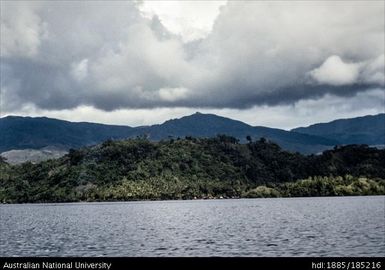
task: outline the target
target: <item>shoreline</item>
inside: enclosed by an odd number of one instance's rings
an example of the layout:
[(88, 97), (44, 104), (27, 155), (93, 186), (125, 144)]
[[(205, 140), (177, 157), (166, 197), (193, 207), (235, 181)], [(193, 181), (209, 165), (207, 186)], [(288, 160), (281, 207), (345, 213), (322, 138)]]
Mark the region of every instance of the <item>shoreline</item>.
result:
[(194, 202), (204, 201), (237, 200), (244, 200), (267, 199), (295, 199), (318, 198), (334, 198), (338, 197), (342, 198), (361, 197), (385, 197), (385, 194), (379, 194), (375, 195), (371, 194), (372, 195), (348, 195), (342, 196), (344, 195), (332, 196), (303, 196), (269, 197), (251, 198), (247, 197), (227, 198), (210, 198), (202, 199), (204, 198), (190, 199), (164, 199), (166, 200), (159, 199), (137, 200), (116, 200), (94, 201), (84, 201), (52, 202), (34, 202), (12, 203), (7, 203), (1, 202), (0, 205), (27, 205), (27, 204), (31, 205), (35, 205), (42, 204), (40, 205), (59, 204), (82, 204), (105, 203), (131, 203), (154, 202), (185, 202), (189, 201)]

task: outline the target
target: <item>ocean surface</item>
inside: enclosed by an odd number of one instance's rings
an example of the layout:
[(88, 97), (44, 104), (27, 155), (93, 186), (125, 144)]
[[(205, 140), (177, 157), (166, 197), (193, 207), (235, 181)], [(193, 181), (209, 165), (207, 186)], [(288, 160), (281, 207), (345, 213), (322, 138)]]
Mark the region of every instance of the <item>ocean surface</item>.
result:
[(28, 204), (0, 205), (0, 256), (385, 256), (384, 228), (385, 224), (385, 196), (366, 196), (364, 197), (336, 197), (208, 200), (178, 201), (155, 201), (96, 203)]

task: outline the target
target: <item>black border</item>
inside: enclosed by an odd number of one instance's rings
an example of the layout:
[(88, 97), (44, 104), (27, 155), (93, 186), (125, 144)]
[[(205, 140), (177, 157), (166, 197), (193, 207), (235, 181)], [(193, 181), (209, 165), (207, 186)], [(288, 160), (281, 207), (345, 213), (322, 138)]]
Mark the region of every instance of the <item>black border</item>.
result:
[[(94, 268), (90, 267), (80, 268), (75, 268), (75, 262), (87, 263), (89, 264), (96, 263), (103, 263), (112, 264), (109, 270), (126, 269), (157, 269), (161, 268), (174, 269), (179, 269), (190, 268), (195, 269), (199, 268), (218, 269), (304, 269), (308, 270), (313, 269), (323, 269), (327, 270), (340, 269), (354, 270), (363, 269), (385, 269), (385, 253), (383, 257), (230, 257), (169, 257), (0, 257), (0, 269), (97, 269), (109, 269), (105, 267), (98, 267)], [(43, 264), (43, 262), (58, 263), (72, 263), (73, 268), (42, 268), (25, 268), (21, 267), (11, 268), (5, 267), (5, 263), (13, 264), (14, 263), (29, 263), (27, 262)]]

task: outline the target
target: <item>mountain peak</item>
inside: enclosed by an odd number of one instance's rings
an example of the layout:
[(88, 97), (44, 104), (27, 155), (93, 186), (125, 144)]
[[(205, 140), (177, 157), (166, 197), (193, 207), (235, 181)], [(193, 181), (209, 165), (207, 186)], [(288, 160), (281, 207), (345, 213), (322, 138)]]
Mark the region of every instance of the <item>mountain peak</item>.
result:
[(199, 137), (214, 137), (221, 134), (236, 137), (242, 142), (246, 142), (246, 137), (251, 136), (254, 140), (264, 137), (278, 144), (286, 150), (297, 151), (304, 153), (317, 153), (330, 148), (337, 144), (364, 143), (371, 145), (377, 145), (384, 144), (384, 114), (335, 121), (330, 123), (316, 125), (309, 128), (301, 128), (288, 131), (264, 127), (254, 127), (240, 121), (212, 114), (196, 112), (190, 115), (175, 119), (168, 120), (162, 124), (134, 128), (126, 126), (119, 126), (80, 122), (70, 122), (56, 119), (46, 118), (8, 116), (0, 119), (0, 138), (0, 152), (16, 149), (38, 149), (48, 146), (58, 146), (62, 148), (75, 148), (99, 143), (108, 139), (122, 139), (146, 135), (151, 140), (155, 141), (170, 138), (182, 138), (186, 136)]

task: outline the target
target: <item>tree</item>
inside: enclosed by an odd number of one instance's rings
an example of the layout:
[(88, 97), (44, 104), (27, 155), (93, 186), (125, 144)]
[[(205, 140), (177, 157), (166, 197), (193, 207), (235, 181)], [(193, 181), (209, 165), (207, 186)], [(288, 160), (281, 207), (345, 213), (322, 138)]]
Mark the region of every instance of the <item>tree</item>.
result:
[(4, 158), (6, 157), (0, 156), (0, 165), (3, 164), (7, 164), (6, 160), (8, 159)]

